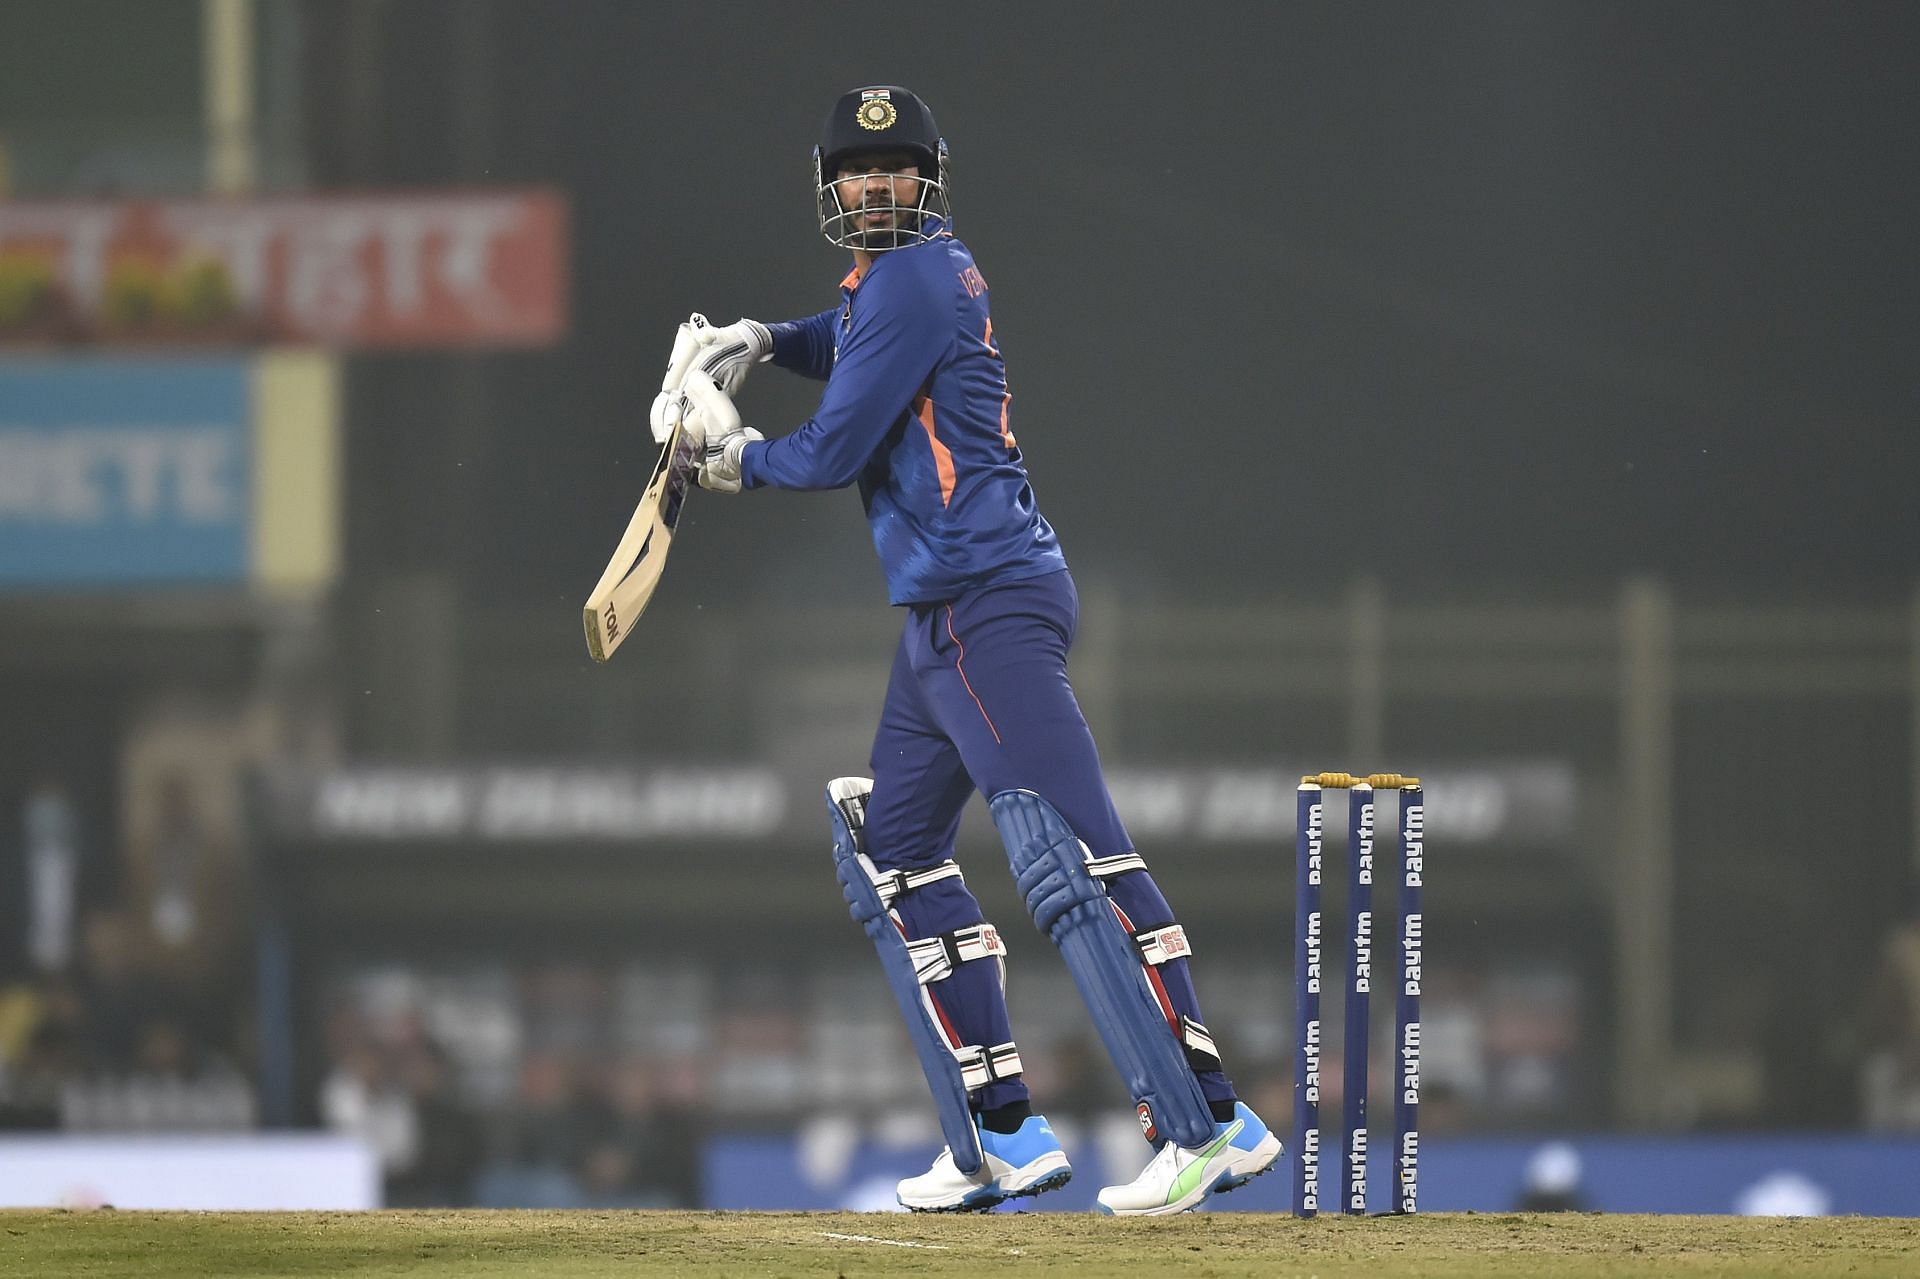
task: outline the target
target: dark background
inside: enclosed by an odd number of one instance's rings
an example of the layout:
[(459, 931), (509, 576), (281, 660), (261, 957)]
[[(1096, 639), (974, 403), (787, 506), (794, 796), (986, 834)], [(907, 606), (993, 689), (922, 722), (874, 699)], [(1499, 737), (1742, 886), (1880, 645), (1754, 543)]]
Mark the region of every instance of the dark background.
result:
[[(458, 3), (355, 7), (308, 25), (306, 123), (316, 185), (555, 182), (576, 201), (575, 336), (556, 354), (486, 361), (476, 421), (423, 431), (457, 360), (359, 361), (356, 430), (380, 432), (382, 448), (356, 448), (355, 492), (380, 501), (353, 528), (355, 566), (451, 565), (485, 591), (538, 597), (597, 563), (652, 452), (637, 424), (682, 313), (787, 319), (830, 304), (843, 263), (812, 231), (809, 150), (827, 104), (856, 82), (902, 82), (929, 100), (954, 151), (956, 227), (983, 265), (1010, 363), (1016, 427), (1045, 508), (1081, 571), (1237, 594), (1364, 569), (1389, 581), (1416, 563), (1428, 582), (1595, 583), (1646, 570), (1707, 589), (1846, 589), (1907, 578), (1915, 557), (1915, 274), (1916, 12), (1903, 5), (1203, 5), (1174, 16), (1123, 6), (978, 5), (869, 18), (811, 6), (693, 11), (622, 4)], [(763, 498), (695, 505), (681, 572), (710, 588), (878, 595), (853, 499)], [(776, 432), (805, 419), (813, 391), (776, 374), (758, 377), (744, 399), (750, 420)]]

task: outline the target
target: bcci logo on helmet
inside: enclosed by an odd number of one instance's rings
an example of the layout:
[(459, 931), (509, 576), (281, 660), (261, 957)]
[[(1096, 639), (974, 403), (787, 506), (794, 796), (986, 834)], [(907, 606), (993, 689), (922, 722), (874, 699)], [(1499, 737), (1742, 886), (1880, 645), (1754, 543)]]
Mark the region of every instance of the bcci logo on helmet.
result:
[(890, 91), (885, 89), (862, 91), (861, 102), (856, 112), (856, 119), (861, 127), (870, 131), (883, 131), (892, 127), (898, 121), (898, 113), (890, 98)]

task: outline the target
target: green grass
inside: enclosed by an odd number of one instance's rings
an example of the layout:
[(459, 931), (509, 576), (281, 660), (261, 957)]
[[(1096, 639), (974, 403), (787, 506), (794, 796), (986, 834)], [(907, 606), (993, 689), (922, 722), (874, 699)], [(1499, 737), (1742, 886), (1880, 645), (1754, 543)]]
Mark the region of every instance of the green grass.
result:
[(1294, 1220), (1287, 1216), (1206, 1213), (1148, 1221), (1059, 1214), (963, 1216), (650, 1212), (439, 1212), (197, 1214), (102, 1211), (0, 1212), (0, 1273), (11, 1277), (312, 1275), (385, 1276), (881, 1275), (1194, 1277), (1313, 1276), (1324, 1279), (1396, 1276), (1920, 1276), (1920, 1222), (1867, 1218), (1763, 1219), (1607, 1215), (1429, 1214), (1408, 1218)]

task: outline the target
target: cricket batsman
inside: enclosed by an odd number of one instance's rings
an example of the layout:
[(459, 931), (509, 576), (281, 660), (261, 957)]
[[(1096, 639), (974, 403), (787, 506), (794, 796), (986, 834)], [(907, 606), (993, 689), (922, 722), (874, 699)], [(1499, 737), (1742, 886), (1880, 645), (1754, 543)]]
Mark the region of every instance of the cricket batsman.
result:
[[(1079, 619), (1076, 590), (1057, 537), (1038, 507), (1013, 429), (1012, 398), (985, 277), (952, 228), (948, 150), (928, 106), (904, 87), (886, 85), (854, 89), (834, 103), (814, 152), (818, 227), (854, 260), (833, 307), (786, 323), (695, 324), (701, 347), (685, 371), (671, 371), (652, 418), (662, 441), (677, 420), (705, 441), (699, 484), (713, 492), (858, 488), (890, 591), (905, 618), (865, 778), (837, 778), (827, 788), (837, 876), (853, 915), (874, 942), (932, 1091), (947, 1145), (927, 1172), (899, 1183), (898, 1200), (913, 1211), (977, 1210), (1065, 1185), (1072, 1170), (1046, 1119), (1033, 1111), (1004, 998), (1005, 946), (952, 861), (961, 808), (976, 789), (986, 800), (1034, 922), (1059, 949), (1156, 1151), (1135, 1181), (1101, 1190), (1099, 1209), (1118, 1216), (1180, 1213), (1271, 1168), (1282, 1150), (1277, 1136), (1237, 1097), (1202, 1017), (1189, 970), (1189, 940), (1117, 815), (1065, 665)], [(815, 416), (776, 440), (743, 426), (731, 398), (752, 366), (768, 361), (826, 384)]]

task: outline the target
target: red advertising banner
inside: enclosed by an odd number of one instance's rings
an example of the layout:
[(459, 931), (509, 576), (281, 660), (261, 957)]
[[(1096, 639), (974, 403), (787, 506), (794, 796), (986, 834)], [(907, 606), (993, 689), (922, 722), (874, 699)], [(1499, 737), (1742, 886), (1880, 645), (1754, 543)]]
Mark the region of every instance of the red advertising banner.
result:
[(0, 342), (307, 342), (353, 347), (541, 346), (557, 341), (566, 329), (567, 211), (563, 196), (543, 189), (432, 194), (216, 200), (0, 202)]

